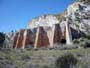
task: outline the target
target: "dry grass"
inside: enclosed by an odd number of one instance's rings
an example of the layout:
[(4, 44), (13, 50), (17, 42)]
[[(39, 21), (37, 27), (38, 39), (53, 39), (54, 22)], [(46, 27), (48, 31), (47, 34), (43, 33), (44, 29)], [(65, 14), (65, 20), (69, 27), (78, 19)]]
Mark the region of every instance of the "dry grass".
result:
[[(35, 68), (37, 65), (37, 68), (41, 68), (39, 67), (43, 68), (43, 65), (45, 67), (49, 67), (50, 68), (50, 66), (51, 66), (56, 62), (54, 61), (58, 58), (56, 57), (59, 57), (67, 53), (71, 53), (75, 55), (75, 57), (76, 55), (78, 59), (82, 58), (83, 59), (79, 61), (81, 62), (78, 62), (79, 67), (81, 64), (81, 68), (83, 65), (83, 68), (87, 66), (88, 64), (89, 66), (90, 61), (85, 58), (83, 57), (88, 56), (86, 57), (90, 58), (90, 48), (85, 49), (83, 48), (80, 49), (76, 49), (68, 50), (53, 50), (55, 49), (51, 50), (40, 50), (34, 51), (36, 50), (25, 50), (27, 49), (23, 50), (18, 50), (20, 49), (16, 50), (12, 49), (2, 50), (0, 52), (0, 68), (6, 68), (8, 64), (9, 66), (9, 68), (13, 66), (15, 66), (13, 68), (17, 67), (18, 68), (31, 68), (29, 67)], [(86, 59), (88, 61), (85, 62), (84, 60)], [(84, 61), (84, 64), (83, 62)]]

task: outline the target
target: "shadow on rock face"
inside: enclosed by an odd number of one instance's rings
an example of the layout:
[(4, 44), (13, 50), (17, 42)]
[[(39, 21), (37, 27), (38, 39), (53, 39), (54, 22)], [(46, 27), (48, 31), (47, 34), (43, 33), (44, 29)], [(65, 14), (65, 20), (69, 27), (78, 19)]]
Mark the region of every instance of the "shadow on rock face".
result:
[(2, 47), (5, 39), (5, 35), (4, 34), (0, 32), (0, 47)]

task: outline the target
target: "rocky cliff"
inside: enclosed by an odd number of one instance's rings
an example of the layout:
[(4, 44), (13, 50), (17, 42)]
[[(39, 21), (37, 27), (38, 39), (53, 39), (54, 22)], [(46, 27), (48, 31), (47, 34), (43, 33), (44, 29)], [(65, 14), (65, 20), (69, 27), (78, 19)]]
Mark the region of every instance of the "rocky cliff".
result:
[(32, 20), (28, 25), (28, 28), (35, 28), (41, 26), (45, 27), (46, 26), (50, 26), (50, 27), (54, 24), (58, 23), (62, 24), (63, 27), (64, 25), (65, 24), (63, 23), (68, 22), (64, 19), (69, 18), (71, 22), (70, 23), (71, 25), (70, 26), (77, 30), (79, 30), (85, 32), (89, 32), (90, 34), (90, 5), (85, 3), (84, 5), (84, 2), (74, 2), (74, 3), (68, 6), (68, 7), (63, 13), (54, 15), (44, 15)]
[(15, 36), (13, 36), (14, 39), (12, 40), (14, 44), (14, 48), (22, 48), (29, 47), (26, 45), (32, 45), (32, 47), (44, 47), (42, 46), (47, 47), (56, 47), (56, 45), (61, 44), (72, 44), (72, 40), (75, 39), (85, 36), (86, 34), (90, 35), (90, 5), (84, 2), (79, 1), (77, 2), (72, 3), (74, 4), (69, 5), (67, 9), (62, 13), (61, 14), (57, 14), (53, 15), (54, 14), (43, 15), (30, 21), (26, 29), (21, 29), (20, 31), (16, 32)]

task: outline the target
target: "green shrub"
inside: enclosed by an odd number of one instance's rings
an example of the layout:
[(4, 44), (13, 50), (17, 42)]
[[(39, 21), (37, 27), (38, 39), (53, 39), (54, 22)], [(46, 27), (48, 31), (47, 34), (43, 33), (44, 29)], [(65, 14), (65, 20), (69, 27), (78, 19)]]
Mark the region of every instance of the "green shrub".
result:
[(73, 42), (73, 43), (78, 45), (78, 46), (86, 48), (90, 47), (90, 40), (87, 38), (81, 37), (83, 38), (77, 39), (76, 38)]
[(65, 50), (75, 49), (79, 47), (75, 44), (67, 45), (67, 44), (63, 46), (62, 49)]
[(74, 44), (79, 44), (79, 40), (76, 39), (74, 40), (73, 41)]
[(82, 47), (86, 48), (90, 47), (90, 40), (86, 40), (80, 43), (81, 48)]
[(55, 64), (57, 68), (72, 68), (76, 65), (78, 61), (77, 58), (76, 58), (71, 54), (66, 54), (62, 56), (57, 59)]
[(87, 34), (85, 37), (90, 40), (90, 34)]

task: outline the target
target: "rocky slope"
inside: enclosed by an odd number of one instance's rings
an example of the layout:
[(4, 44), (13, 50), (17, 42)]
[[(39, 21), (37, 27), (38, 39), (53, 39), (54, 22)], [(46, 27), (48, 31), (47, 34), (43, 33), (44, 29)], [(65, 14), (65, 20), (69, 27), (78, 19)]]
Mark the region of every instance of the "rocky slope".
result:
[(28, 28), (35, 28), (41, 26), (46, 27), (44, 26), (49, 26), (50, 27), (54, 24), (58, 23), (63, 24), (60, 26), (64, 26), (65, 24), (66, 21), (67, 23), (66, 19), (67, 17), (70, 21), (71, 27), (75, 28), (74, 29), (82, 31), (86, 33), (90, 33), (90, 5), (82, 2), (74, 2), (74, 3), (68, 6), (68, 7), (63, 13), (55, 15), (44, 15), (32, 20), (28, 25)]
[(67, 13), (72, 21), (72, 25), (73, 23), (76, 27), (77, 28), (82, 31), (85, 32), (90, 32), (90, 5), (83, 4), (82, 2), (76, 2), (74, 3), (68, 7), (67, 12), (69, 13)]

